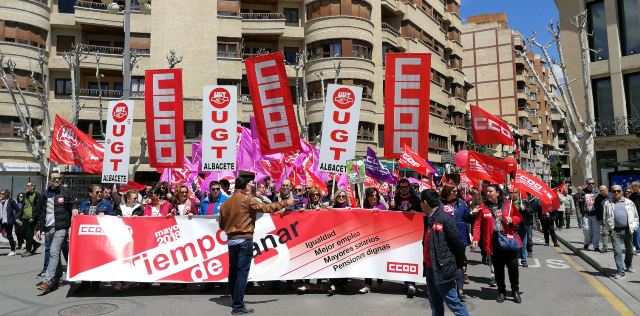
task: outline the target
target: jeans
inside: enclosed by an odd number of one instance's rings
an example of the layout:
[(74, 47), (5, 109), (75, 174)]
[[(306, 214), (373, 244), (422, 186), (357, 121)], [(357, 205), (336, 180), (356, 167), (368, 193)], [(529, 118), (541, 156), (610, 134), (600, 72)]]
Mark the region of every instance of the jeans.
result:
[(228, 282), (233, 302), (232, 305), (233, 310), (238, 310), (245, 307), (244, 300), (244, 296), (247, 284), (250, 267), (251, 266), (253, 247), (253, 243), (252, 239), (247, 239), (236, 245), (229, 245), (229, 249), (228, 253), (229, 257), (229, 275)]
[[(633, 252), (631, 239), (632, 239), (631, 233), (628, 227), (616, 227), (612, 232), (611, 236), (612, 236), (614, 252), (614, 259), (616, 264), (617, 272), (620, 273), (624, 273), (624, 268), (632, 267)], [(622, 260), (622, 242), (624, 242), (625, 250), (624, 267)]]
[(7, 236), (6, 238), (8, 239), (11, 251), (14, 252), (16, 249), (16, 243), (13, 237), (13, 224), (3, 223), (2, 222), (1, 226), (6, 232)]
[(633, 243), (636, 249), (636, 252), (640, 252), (640, 228), (633, 233)]
[(64, 246), (63, 245), (68, 242), (67, 237), (68, 229), (62, 229), (58, 230), (51, 228), (45, 232), (45, 242), (50, 244), (50, 259), (44, 278), (44, 282), (50, 285), (56, 284), (57, 281), (61, 278), (63, 273), (62, 266), (61, 253)]
[(570, 224), (571, 212), (567, 211), (565, 211), (565, 224), (567, 229), (569, 229), (570, 228)]
[(585, 216), (583, 222), (584, 226), (583, 224), (584, 243), (587, 247), (590, 243), (594, 249), (599, 248), (599, 241), (600, 237), (599, 230), (600, 225), (595, 215), (593, 216)]
[(525, 226), (524, 224), (520, 224), (518, 227), (517, 231), (523, 243), (523, 247), (518, 250), (519, 258), (520, 258), (522, 262), (527, 262), (528, 254), (527, 255), (528, 240), (532, 232), (532, 230), (531, 226)]
[(433, 269), (431, 268), (427, 268), (427, 283), (429, 300), (432, 311), (432, 315), (437, 316), (441, 316), (445, 314), (444, 307), (444, 302), (455, 315), (469, 315), (465, 307), (460, 300), (456, 289), (455, 282), (453, 281), (443, 284), (436, 284)]
[(577, 218), (578, 224), (578, 228), (584, 228), (584, 218), (586, 217), (581, 215), (583, 214), (580, 214), (580, 210), (576, 210), (577, 214), (576, 216)]
[(610, 234), (606, 229), (603, 223), (600, 226), (600, 232), (601, 240), (603, 247), (602, 249), (606, 249), (608, 248), (608, 244), (612, 244), (612, 239)]
[(492, 261), (494, 268), (496, 281), (499, 293), (507, 294), (506, 293), (505, 273), (504, 268), (507, 268), (512, 291), (517, 292), (519, 291), (519, 275), (517, 257), (517, 251), (500, 251), (494, 247), (494, 253), (492, 257)]

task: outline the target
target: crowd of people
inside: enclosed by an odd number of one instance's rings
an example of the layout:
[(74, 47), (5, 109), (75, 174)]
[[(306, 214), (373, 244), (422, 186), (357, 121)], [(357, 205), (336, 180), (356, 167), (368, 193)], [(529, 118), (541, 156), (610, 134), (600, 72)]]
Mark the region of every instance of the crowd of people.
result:
[[(497, 302), (504, 302), (508, 294), (505, 279), (505, 267), (510, 281), (510, 295), (515, 303), (521, 303), (518, 267), (526, 268), (533, 251), (532, 233), (536, 225), (543, 231), (545, 246), (558, 246), (555, 230), (570, 229), (573, 214), (577, 219), (576, 226), (584, 231), (584, 249), (606, 252), (611, 244), (618, 272), (614, 278), (624, 278), (626, 273), (635, 272), (632, 263), (633, 254), (640, 254), (640, 234), (637, 229), (640, 198), (640, 182), (634, 182), (626, 192), (618, 185), (595, 188), (595, 181), (590, 179), (573, 193), (571, 188), (558, 188), (559, 207), (554, 209), (515, 187), (483, 182), (479, 188), (446, 183), (437, 189), (420, 190), (407, 179), (400, 179), (396, 185), (383, 192), (375, 187), (366, 187), (363, 195), (362, 208), (375, 211), (425, 212), (424, 260), (430, 303), (435, 314), (442, 315), (444, 302), (456, 314), (466, 316), (464, 286), (469, 283), (465, 250), (469, 246), (482, 252), (483, 263), (489, 266), (490, 286), (498, 286)], [(326, 193), (318, 187), (295, 184), (285, 179), (277, 190), (270, 178), (259, 183), (243, 178), (237, 178), (234, 193), (228, 180), (212, 181), (204, 193), (196, 187), (179, 184), (174, 187), (165, 182), (144, 189), (119, 192), (118, 187), (95, 184), (90, 186), (85, 200), (79, 202), (63, 184), (60, 172), (51, 172), (46, 190), (38, 191), (35, 183), (28, 183), (15, 200), (7, 188), (0, 191), (0, 216), (3, 232), (9, 241), (11, 257), (22, 248), (24, 257), (34, 255), (44, 242), (44, 261), (37, 289), (48, 292), (62, 285), (62, 257), (68, 257), (68, 236), (73, 216), (79, 214), (105, 216), (187, 216), (228, 214), (219, 220), (223, 230), (225, 220), (234, 222), (233, 209), (244, 208), (258, 212), (279, 212), (327, 209), (344, 210), (359, 205), (351, 205), (348, 192), (328, 181)], [(233, 264), (244, 266), (229, 278), (235, 311), (246, 311), (237, 284), (245, 282), (248, 274), (246, 239), (251, 234), (236, 232), (242, 240), (229, 243)], [(329, 295), (342, 290), (346, 280), (330, 280)], [(313, 289), (308, 280), (300, 280), (297, 290), (301, 294)], [(99, 288), (100, 282), (82, 282), (76, 290)], [(359, 292), (365, 294), (372, 291), (373, 279), (366, 279)], [(406, 296), (412, 298), (416, 292), (415, 284), (406, 281)], [(116, 291), (125, 290), (133, 284), (117, 282), (111, 284)], [(451, 265), (432, 265), (435, 257)], [(379, 278), (375, 284), (381, 288), (384, 282)], [(234, 234), (232, 230), (228, 235), (232, 241)], [(626, 251), (623, 261), (622, 243)]]

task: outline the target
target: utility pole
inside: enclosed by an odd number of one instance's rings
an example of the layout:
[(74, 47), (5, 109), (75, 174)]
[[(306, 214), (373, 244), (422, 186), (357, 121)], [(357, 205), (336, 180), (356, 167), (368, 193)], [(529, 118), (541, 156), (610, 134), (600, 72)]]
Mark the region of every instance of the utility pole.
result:
[(130, 99), (131, 79), (131, 41), (130, 24), (131, 4), (131, 0), (125, 0), (124, 17), (124, 31), (125, 35), (123, 53), (123, 89), (122, 98), (126, 100)]

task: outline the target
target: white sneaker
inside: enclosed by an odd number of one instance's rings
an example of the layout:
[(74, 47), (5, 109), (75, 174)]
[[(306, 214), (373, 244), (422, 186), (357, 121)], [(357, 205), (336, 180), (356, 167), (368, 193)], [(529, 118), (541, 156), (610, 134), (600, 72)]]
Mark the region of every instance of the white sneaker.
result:
[(368, 293), (370, 292), (370, 288), (367, 286), (364, 287), (359, 290), (359, 293), (364, 294)]
[(8, 254), (6, 255), (8, 256), (14, 256), (17, 254), (13, 251), (12, 251)]
[(625, 269), (625, 271), (631, 273), (635, 273), (636, 271), (633, 267), (629, 267)]
[(627, 276), (623, 273), (624, 274), (616, 273), (613, 278), (616, 279), (616, 280), (625, 278)]

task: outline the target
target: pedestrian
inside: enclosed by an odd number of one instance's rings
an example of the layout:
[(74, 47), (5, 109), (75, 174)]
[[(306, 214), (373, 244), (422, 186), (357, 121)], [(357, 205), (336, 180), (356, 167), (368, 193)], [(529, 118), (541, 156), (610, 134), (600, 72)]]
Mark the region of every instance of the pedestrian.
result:
[[(387, 206), (383, 203), (382, 198), (378, 189), (374, 187), (369, 187), (365, 189), (365, 199), (363, 202), (363, 209), (382, 210), (388, 210)], [(359, 290), (359, 293), (364, 294), (369, 293), (371, 290), (373, 282), (373, 278), (365, 278), (365, 283), (364, 287)], [(382, 288), (383, 280), (381, 279), (377, 279), (376, 282), (378, 290)]]
[[(22, 257), (30, 256), (35, 254), (37, 249), (40, 247), (40, 243), (34, 240), (35, 230), (36, 230), (37, 220), (43, 211), (44, 205), (43, 206), (44, 200), (41, 193), (35, 191), (36, 185), (30, 182), (25, 185), (26, 190), (25, 195), (25, 205), (22, 213), (20, 217), (21, 227), (23, 230), (23, 235), (26, 241), (26, 250), (22, 255)], [(36, 276), (44, 276), (46, 267)], [(44, 257), (48, 257), (46, 253)]]
[(144, 206), (144, 216), (165, 216), (170, 215), (172, 204), (168, 200), (161, 198), (167, 195), (166, 189), (160, 186), (155, 188), (152, 194), (150, 203)]
[(572, 189), (571, 188), (567, 188), (567, 189), (561, 193), (563, 194), (565, 199), (564, 203), (566, 203), (565, 208), (565, 227), (566, 229), (570, 229), (570, 223), (571, 215), (575, 213), (579, 213), (577, 212), (572, 193)]
[(556, 194), (557, 194), (559, 198), (560, 206), (555, 212), (555, 216), (554, 220), (555, 228), (559, 231), (561, 231), (564, 226), (565, 214), (565, 208), (563, 204), (563, 199), (561, 195), (562, 194), (560, 189), (556, 189)]
[(22, 222), (21, 220), (24, 209), (24, 202), (25, 198), (24, 193), (19, 193), (16, 199), (16, 206), (17, 206), (15, 222), (14, 230), (16, 235), (17, 242), (16, 247), (17, 250), (26, 248), (24, 232), (22, 228)]
[(231, 185), (229, 180), (225, 179), (220, 179), (219, 182), (222, 190), (222, 194), (227, 196), (228, 198), (231, 194), (231, 190), (230, 189)]
[(518, 256), (522, 267), (527, 268), (528, 266), (528, 259), (529, 255), (527, 251), (529, 234), (530, 236), (532, 233), (533, 219), (533, 215), (528, 201), (521, 197), (519, 189), (512, 185), (508, 187), (510, 199), (515, 207), (520, 212), (522, 219), (517, 228), (517, 232), (524, 246), (518, 250)]
[[(470, 211), (463, 199), (458, 197), (458, 190), (454, 184), (444, 184), (440, 193), (442, 204), (441, 208), (444, 212), (453, 216), (458, 229), (460, 240), (463, 245), (463, 254), (470, 242), (467, 227), (467, 223), (473, 223), (475, 217), (469, 213)], [(467, 264), (466, 260), (461, 268), (462, 272), (459, 279), (457, 281), (457, 288), (459, 297), (463, 301), (465, 300), (464, 285), (469, 283), (469, 279), (467, 273)], [(424, 206), (424, 203), (420, 205)]]
[(221, 193), (221, 184), (217, 181), (211, 181), (209, 185), (209, 192), (204, 199), (201, 199), (200, 210), (200, 215), (218, 215), (220, 212), (220, 206), (229, 198)]
[(11, 192), (7, 189), (0, 190), (0, 225), (1, 229), (6, 233), (6, 238), (8, 239), (10, 247), (10, 251), (6, 256), (12, 256), (16, 255), (16, 242), (13, 236), (13, 229), (17, 218), (17, 214), (19, 210), (18, 206), (16, 202), (11, 196)]
[(396, 189), (396, 194), (391, 201), (390, 208), (391, 210), (402, 211), (410, 211), (421, 212), (420, 203), (420, 199), (415, 192), (411, 188), (409, 180), (405, 178), (399, 180)]
[(432, 315), (444, 316), (444, 302), (455, 315), (469, 315), (460, 299), (456, 287), (456, 282), (462, 278), (462, 268), (466, 265), (465, 246), (460, 238), (459, 225), (453, 216), (442, 209), (438, 193), (434, 190), (429, 189), (422, 191), (420, 198), (422, 211), (426, 214), (424, 221), (423, 257), (426, 268), (426, 278)]
[(611, 237), (609, 233), (605, 228), (604, 221), (603, 222), (604, 203), (606, 200), (610, 200), (611, 198), (608, 187), (605, 185), (600, 185), (599, 190), (600, 194), (597, 195), (595, 199), (595, 207), (596, 217), (598, 221), (599, 225), (599, 232), (603, 247), (601, 248), (601, 252), (604, 253), (608, 252), (608, 244), (611, 243)]
[(46, 272), (42, 282), (38, 283), (37, 289), (47, 293), (59, 287), (61, 283), (61, 278), (63, 273), (62, 266), (61, 253), (68, 260), (68, 231), (71, 225), (71, 221), (72, 217), (78, 214), (78, 208), (77, 201), (73, 196), (71, 190), (62, 185), (61, 173), (54, 171), (49, 174), (49, 186), (44, 195), (46, 203), (46, 209), (41, 213), (37, 223), (38, 227), (35, 235), (39, 237), (40, 231), (44, 231), (45, 235), (45, 243), (49, 245), (50, 257)]
[(195, 215), (199, 215), (199, 209), (197, 203), (193, 199), (189, 197), (189, 191), (188, 187), (182, 184), (178, 184), (174, 191), (174, 195), (176, 198), (172, 206), (170, 214), (177, 216), (187, 216), (189, 220)]
[(595, 187), (595, 182), (592, 178), (586, 180), (586, 187), (578, 195), (578, 206), (583, 215), (583, 224), (584, 244), (583, 249), (588, 251), (589, 245), (593, 245), (594, 251), (600, 251), (599, 245), (600, 231), (600, 224), (597, 218), (595, 208), (595, 200), (596, 196)]
[[(617, 272), (614, 276), (615, 279), (620, 279), (625, 277), (625, 272), (634, 273), (636, 272), (632, 265), (633, 254), (632, 245), (632, 234), (638, 229), (638, 213), (635, 204), (630, 200), (624, 197), (621, 185), (614, 185), (610, 188), (613, 194), (612, 200), (605, 200), (603, 206), (603, 218), (606, 231), (611, 231), (614, 251), (614, 259), (616, 264)], [(624, 243), (625, 250), (624, 267), (622, 259), (622, 243)]]
[(226, 233), (228, 241), (229, 271), (229, 287), (231, 294), (232, 302), (232, 314), (236, 315), (253, 313), (255, 309), (247, 307), (244, 302), (244, 296), (252, 259), (253, 247), (253, 237), (257, 213), (273, 213), (282, 209), (287, 206), (292, 206), (294, 202), (292, 197), (287, 200), (269, 204), (263, 204), (251, 196), (246, 194), (247, 180), (240, 177), (235, 180), (235, 192), (221, 207), (219, 222), (220, 228)]
[(578, 223), (578, 227), (579, 229), (583, 229), (584, 223), (584, 216), (583, 211), (584, 211), (581, 207), (580, 202), (580, 198), (584, 188), (582, 186), (578, 186), (575, 191), (572, 195), (574, 202), (575, 207), (575, 211)]
[[(635, 205), (637, 210), (640, 210), (640, 181), (635, 181), (631, 183), (631, 188), (632, 192), (629, 198), (634, 204)], [(640, 230), (636, 229), (636, 230), (633, 235), (633, 242), (635, 246), (635, 248), (636, 254), (640, 254)]]
[(543, 205), (537, 197), (532, 204), (536, 206), (534, 207), (537, 211), (538, 216), (540, 220), (545, 242), (545, 246), (549, 246), (549, 238), (553, 243), (555, 247), (559, 247), (557, 240), (557, 236), (555, 231), (555, 227), (554, 225), (557, 214), (557, 210), (553, 209), (551, 205)]
[[(507, 267), (514, 302), (521, 303), (521, 297), (519, 291), (519, 280), (517, 247), (522, 247), (522, 243), (519, 236), (515, 232), (517, 226), (521, 221), (521, 216), (510, 200), (504, 198), (503, 190), (496, 184), (488, 184), (485, 195), (485, 202), (474, 212), (476, 214), (472, 247), (476, 248), (482, 238), (486, 253), (490, 256), (494, 268), (496, 281), (498, 288), (498, 295), (496, 301), (500, 303), (504, 302), (506, 295), (506, 289), (504, 268)], [(501, 246), (500, 238), (506, 241), (512, 242), (517, 241), (517, 245), (516, 250)]]
[(80, 213), (87, 215), (113, 215), (113, 206), (110, 201), (103, 199), (103, 190), (100, 185), (96, 184), (92, 184), (89, 188), (89, 199), (83, 201), (80, 205)]

